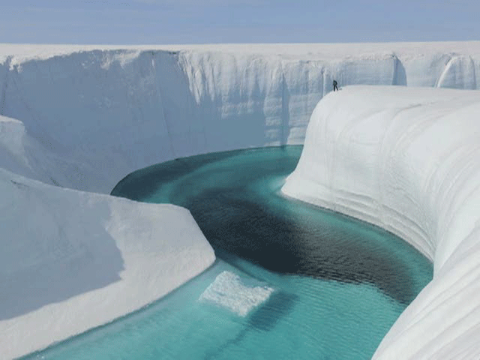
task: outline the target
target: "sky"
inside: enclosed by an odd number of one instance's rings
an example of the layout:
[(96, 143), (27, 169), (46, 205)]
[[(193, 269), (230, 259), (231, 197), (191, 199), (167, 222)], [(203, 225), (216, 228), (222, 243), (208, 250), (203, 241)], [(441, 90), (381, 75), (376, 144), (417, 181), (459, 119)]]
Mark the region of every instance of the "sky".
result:
[(202, 44), (209, 43), (315, 43), (358, 42), (426, 41), (480, 40), (480, 0), (474, 0), (247, 0), (0, 0), (0, 43), (101, 44)]

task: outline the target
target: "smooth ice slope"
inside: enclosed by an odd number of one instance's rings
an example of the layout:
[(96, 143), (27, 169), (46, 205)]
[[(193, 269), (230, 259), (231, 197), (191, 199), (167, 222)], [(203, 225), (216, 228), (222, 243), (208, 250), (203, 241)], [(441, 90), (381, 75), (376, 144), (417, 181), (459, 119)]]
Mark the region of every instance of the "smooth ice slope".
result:
[(20, 356), (106, 323), (155, 301), (201, 272), (215, 261), (214, 252), (193, 219), (188, 210), (172, 205), (143, 204), (120, 198), (59, 188), (28, 179), (0, 169), (0, 217), (1, 221), (0, 252), (0, 359), (8, 359)]
[(434, 262), (434, 279), (420, 294), (401, 316), (384, 339), (375, 355), (375, 359), (480, 359), (480, 218), (480, 92), (439, 89), (413, 89), (398, 87), (365, 87), (353, 86), (325, 97), (315, 108), (308, 128), (303, 152), (296, 170), (288, 178), (282, 190), (287, 195), (362, 219), (380, 226), (398, 235), (415, 246)]
[(0, 114), (21, 121), (27, 134), (37, 142), (41, 151), (35, 154), (46, 161), (30, 162), (32, 177), (54, 184), (84, 190), (108, 193), (120, 179), (136, 169), (178, 157), (210, 152), (260, 146), (303, 143), (308, 120), (317, 102), (332, 89), (332, 80), (336, 78), (341, 86), (353, 84), (425, 86), (477, 89), (476, 73), (480, 73), (480, 42), (460, 42), (456, 43), (396, 43), (374, 44), (225, 45), (134, 47), (117, 48), (104, 46), (0, 45)]

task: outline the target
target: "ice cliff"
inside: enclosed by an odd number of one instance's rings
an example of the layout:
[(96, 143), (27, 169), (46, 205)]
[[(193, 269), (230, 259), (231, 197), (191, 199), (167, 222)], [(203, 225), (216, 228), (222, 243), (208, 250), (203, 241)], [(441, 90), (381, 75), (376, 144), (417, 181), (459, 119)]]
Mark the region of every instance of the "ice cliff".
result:
[[(375, 44), (224, 45), (133, 47), (34, 45), (0, 45), (0, 151), (1, 243), (5, 251), (0, 254), (0, 271), (0, 308), (5, 314), (0, 320), (0, 359), (21, 355), (120, 316), (160, 297), (209, 265), (214, 259), (213, 252), (187, 214), (178, 209), (143, 205), (83, 191), (108, 193), (119, 180), (134, 170), (169, 159), (201, 153), (250, 147), (303, 143), (311, 114), (320, 99), (329, 93), (334, 79), (343, 87), (354, 84), (415, 86), (478, 89), (476, 74), (480, 74), (480, 42), (455, 43)], [(435, 262), (436, 280), (448, 285), (440, 276), (450, 264), (457, 265), (451, 259), (464, 235), (455, 224), (473, 219), (465, 207), (457, 217), (450, 218), (441, 211), (449, 211), (441, 201), (419, 206), (430, 199), (427, 186), (447, 186), (435, 183), (440, 175), (432, 169), (428, 183), (399, 199), (401, 205), (418, 204), (420, 210), (412, 218), (401, 218), (395, 230), (408, 241), (412, 241)], [(82, 328), (61, 319), (65, 311), (99, 311), (96, 296), (111, 298), (119, 295), (113, 289), (124, 285), (126, 294), (137, 282), (126, 279), (142, 269), (144, 258), (149, 258), (150, 246), (173, 246), (170, 255), (176, 261), (185, 255), (172, 245), (182, 234), (167, 235), (178, 226), (192, 233), (190, 246), (202, 249), (184, 258), (195, 259), (191, 268), (180, 265), (175, 284), (162, 284), (163, 275), (162, 254), (156, 253), (157, 269), (149, 268), (158, 289), (151, 288), (136, 301), (126, 299), (108, 312), (108, 316), (85, 321)], [(339, 116), (346, 116), (351, 122), (368, 115), (375, 98), (386, 109), (376, 117), (388, 119), (411, 105), (413, 111), (424, 108), (427, 98), (435, 102), (447, 94), (453, 111), (475, 92), (420, 93), (418, 102), (414, 102), (408, 88), (396, 87), (397, 95), (390, 94), (387, 88), (372, 89), (372, 97), (359, 91), (361, 100), (355, 100), (349, 87), (326, 98), (326, 103), (343, 98)], [(9, 289), (40, 270), (38, 276), (62, 268), (80, 266), (86, 277), (53, 299), (46, 296), (21, 310), (22, 294), (19, 288)], [(423, 312), (423, 304), (443, 288), (433, 284), (423, 292), (415, 303), (405, 313), (379, 349), (379, 354), (387, 353), (422, 329), (429, 329), (428, 320), (436, 317)], [(391, 177), (415, 182), (415, 174), (393, 166), (370, 174), (363, 168), (375, 159), (353, 152), (334, 152), (335, 168), (350, 168), (359, 173), (351, 174), (366, 193), (371, 185)], [(368, 195), (346, 196), (346, 204), (338, 209), (373, 222), (377, 214), (399, 220), (393, 205), (391, 212), (369, 212), (362, 202)], [(100, 261), (96, 252), (112, 258), (111, 278), (90, 288), (87, 268)], [(422, 120), (401, 137), (406, 144), (429, 126)], [(313, 159), (311, 172), (303, 171), (304, 180), (295, 175), (291, 178), (316, 184), (319, 166)], [(437, 327), (419, 346), (439, 346), (442, 339)], [(360, 149), (371, 150), (380, 130), (375, 129)], [(432, 145), (428, 151), (455, 151), (461, 160), (462, 152), (455, 148), (439, 148)], [(436, 223), (445, 233), (437, 244), (433, 236)], [(137, 249), (122, 247), (134, 239), (147, 246)], [(353, 140), (348, 131), (336, 134), (341, 142)], [(322, 198), (313, 192), (303, 197), (310, 202)], [(398, 158), (409, 155), (397, 148), (391, 152)], [(435, 119), (443, 111), (431, 110), (427, 118)], [(78, 216), (84, 227), (73, 225), (71, 216)], [(145, 225), (133, 231), (123, 223)], [(40, 282), (55, 292), (57, 283)], [(32, 344), (22, 339), (27, 328)], [(102, 238), (97, 248), (90, 239)], [(170, 231), (158, 228), (172, 222)], [(474, 349), (466, 339), (465, 352)], [(307, 140), (305, 156), (312, 151)], [(169, 220), (171, 216), (181, 219), (177, 224)], [(354, 108), (358, 102), (365, 102), (365, 107)], [(384, 91), (386, 104), (378, 100)], [(385, 209), (378, 200), (374, 208)], [(445, 133), (457, 134), (452, 126)], [(439, 154), (436, 160), (440, 165), (444, 158)], [(439, 223), (444, 217), (452, 222)], [(381, 224), (393, 231), (393, 225)], [(392, 127), (391, 140), (396, 140)], [(400, 331), (412, 327), (401, 336)]]
[(34, 150), (24, 152), (30, 160), (30, 176), (51, 183), (86, 191), (109, 192), (120, 179), (132, 171), (168, 159), (202, 153), (240, 148), (302, 143), (310, 115), (318, 101), (331, 90), (334, 77), (343, 86), (354, 84), (423, 86), (477, 89), (476, 73), (480, 73), (480, 42), (463, 43), (385, 44), (172, 46), (168, 47), (123, 49), (56, 46), (0, 45), (0, 114), (21, 121), (28, 135), (37, 142)]
[(347, 88), (324, 98), (314, 110), (307, 132), (303, 153), (295, 171), (288, 179), (282, 190), (285, 194), (359, 218), (382, 227), (400, 236), (423, 252), (434, 264), (434, 279), (404, 312), (384, 339), (376, 353), (374, 359), (475, 359), (480, 357), (480, 300), (480, 148), (478, 140), (480, 135), (480, 92), (474, 91), (393, 87), (362, 87)]

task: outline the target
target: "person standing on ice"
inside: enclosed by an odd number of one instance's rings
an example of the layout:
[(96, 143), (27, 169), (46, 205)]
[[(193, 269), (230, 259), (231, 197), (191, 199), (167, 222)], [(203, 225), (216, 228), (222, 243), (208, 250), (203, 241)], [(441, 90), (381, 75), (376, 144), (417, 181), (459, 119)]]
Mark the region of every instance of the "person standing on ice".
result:
[(336, 80), (333, 80), (333, 91), (338, 91), (338, 84)]

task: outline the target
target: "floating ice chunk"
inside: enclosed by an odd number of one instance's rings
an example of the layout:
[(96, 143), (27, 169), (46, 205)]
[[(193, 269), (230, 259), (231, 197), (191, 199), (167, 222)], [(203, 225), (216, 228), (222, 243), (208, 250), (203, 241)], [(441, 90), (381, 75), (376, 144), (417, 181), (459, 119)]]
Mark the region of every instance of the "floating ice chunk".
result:
[(242, 283), (241, 278), (237, 275), (228, 271), (224, 271), (216, 277), (215, 281), (203, 292), (198, 301), (210, 302), (225, 308), (226, 308), (240, 316), (244, 317), (253, 309), (268, 299), (274, 290), (275, 289), (262, 285), (250, 287)]

